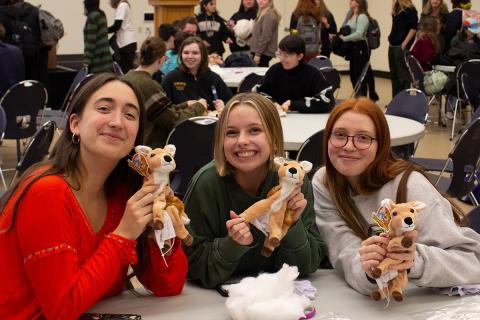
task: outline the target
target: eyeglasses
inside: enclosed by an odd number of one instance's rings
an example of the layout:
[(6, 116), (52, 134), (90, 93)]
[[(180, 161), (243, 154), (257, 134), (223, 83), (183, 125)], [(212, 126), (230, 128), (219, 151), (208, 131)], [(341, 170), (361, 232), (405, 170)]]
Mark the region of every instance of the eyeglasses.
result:
[(276, 53), (276, 57), (278, 58), (282, 57), (289, 58), (294, 56), (296, 54), (292, 53), (288, 53), (283, 51), (277, 51)]
[(378, 140), (377, 138), (373, 138), (368, 135), (364, 134), (358, 134), (350, 136), (342, 132), (331, 133), (329, 140), (334, 147), (341, 148), (345, 146), (348, 142), (349, 138), (352, 138), (352, 140), (354, 147), (360, 150), (365, 150), (369, 148), (374, 140)]

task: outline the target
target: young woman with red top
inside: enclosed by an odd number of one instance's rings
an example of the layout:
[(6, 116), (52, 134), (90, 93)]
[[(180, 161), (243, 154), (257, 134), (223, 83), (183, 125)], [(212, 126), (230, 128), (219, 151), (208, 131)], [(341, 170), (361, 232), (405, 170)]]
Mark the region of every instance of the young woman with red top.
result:
[(50, 160), (36, 165), (26, 171), (10, 190), (3, 196), (0, 218), (0, 259), (2, 263), (0, 299), (0, 319), (76, 319), (100, 299), (121, 292), (126, 281), (128, 265), (132, 265), (139, 280), (157, 296), (180, 294), (184, 284), (187, 268), (187, 261), (178, 240), (169, 255), (164, 260), (156, 244), (148, 237), (145, 230), (152, 218), (153, 186), (141, 188), (141, 177), (128, 167), (126, 158), (131, 149), (142, 141), (145, 112), (136, 92), (132, 87), (111, 74), (99, 74), (83, 85), (73, 99), (67, 125), (54, 149)]
[(441, 51), (441, 47), (438, 34), (439, 34), (441, 26), (438, 18), (433, 16), (423, 16), (420, 22), (420, 29), (417, 33), (416, 40), (410, 51), (410, 52), (420, 63), (422, 67), (423, 71), (428, 71), (432, 69), (430, 62), (434, 56), (435, 56)]

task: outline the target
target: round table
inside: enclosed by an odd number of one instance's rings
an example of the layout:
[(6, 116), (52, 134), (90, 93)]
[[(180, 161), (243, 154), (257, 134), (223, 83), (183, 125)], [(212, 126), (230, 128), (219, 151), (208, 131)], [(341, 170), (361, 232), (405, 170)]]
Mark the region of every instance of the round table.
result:
[[(316, 132), (325, 128), (329, 114), (306, 114), (294, 113), (292, 112), (281, 118), (284, 137), (284, 149), (288, 151), (298, 151), (303, 143), (305, 141)], [(397, 146), (415, 142), (422, 138), (425, 133), (425, 126), (419, 122), (405, 118), (390, 115), (386, 115), (386, 117), (390, 131), (391, 141), (391, 146)]]

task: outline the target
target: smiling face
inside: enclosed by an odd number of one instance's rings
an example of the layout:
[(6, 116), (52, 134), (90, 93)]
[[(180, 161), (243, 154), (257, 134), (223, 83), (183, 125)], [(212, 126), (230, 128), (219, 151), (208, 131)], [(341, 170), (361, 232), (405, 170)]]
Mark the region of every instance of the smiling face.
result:
[[(346, 145), (342, 147), (335, 147), (329, 139), (328, 146), (328, 156), (333, 166), (340, 174), (344, 175), (352, 186), (356, 185), (359, 175), (363, 173), (374, 160), (377, 152), (377, 141), (372, 141), (370, 147), (364, 150), (360, 150), (354, 146), (352, 138), (348, 138)], [(337, 134), (342, 134), (352, 136), (362, 134), (373, 138), (377, 138), (374, 124), (371, 118), (366, 115), (352, 111), (347, 111), (339, 117), (333, 126), (332, 135)]]
[(269, 138), (265, 130), (265, 127), (258, 113), (254, 107), (244, 104), (239, 104), (231, 109), (227, 122), (227, 126), (224, 138), (224, 152), (227, 162), (234, 167), (236, 176), (243, 174), (250, 175), (254, 174), (259, 177), (263, 177), (268, 169), (268, 164), (272, 151), (270, 145)]
[(116, 162), (126, 156), (134, 146), (139, 126), (140, 112), (139, 103), (135, 94), (129, 86), (119, 81), (110, 81), (98, 89), (90, 98), (87, 102), (83, 111), (81, 114), (72, 114), (70, 117), (70, 130), (80, 137), (80, 153), (83, 159), (90, 158), (98, 161), (102, 159), (108, 159)]
[(442, 0), (430, 0), (430, 3), (433, 9), (438, 9), (442, 3)]
[(197, 43), (193, 43), (188, 45), (184, 46), (181, 54), (183, 63), (192, 74), (197, 74), (197, 72), (201, 62), (201, 52), (198, 44)]
[(288, 53), (282, 50), (279, 50), (278, 55), (280, 62), (285, 70), (290, 70), (298, 66), (300, 62), (303, 58), (303, 54), (292, 53)]

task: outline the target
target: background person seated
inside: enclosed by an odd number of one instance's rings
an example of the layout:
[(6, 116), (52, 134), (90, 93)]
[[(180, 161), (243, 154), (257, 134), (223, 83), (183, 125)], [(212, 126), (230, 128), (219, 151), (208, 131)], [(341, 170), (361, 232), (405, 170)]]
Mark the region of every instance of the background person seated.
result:
[(229, 100), (232, 95), (230, 90), (220, 76), (212, 71), (208, 66), (208, 55), (207, 50), (202, 40), (197, 37), (188, 37), (182, 44), (179, 51), (179, 67), (168, 74), (162, 82), (162, 86), (173, 103), (181, 103), (190, 100), (197, 100), (202, 98), (208, 101), (209, 110), (219, 110), (223, 109), (225, 101)]
[(319, 70), (304, 62), (305, 50), (305, 43), (303, 39), (296, 35), (288, 35), (279, 42), (279, 56), (280, 62), (270, 67), (265, 76), (263, 84), (256, 91), (270, 95), (274, 101), (291, 110), (307, 113), (328, 113), (333, 108), (335, 101), (333, 94), (333, 90), (330, 85), (325, 79)]

